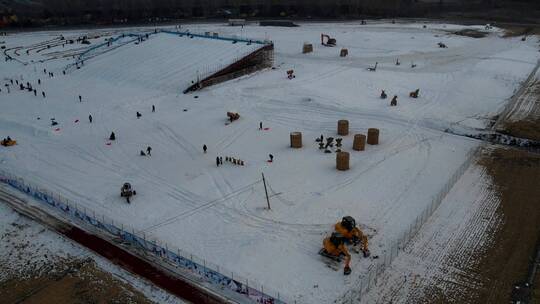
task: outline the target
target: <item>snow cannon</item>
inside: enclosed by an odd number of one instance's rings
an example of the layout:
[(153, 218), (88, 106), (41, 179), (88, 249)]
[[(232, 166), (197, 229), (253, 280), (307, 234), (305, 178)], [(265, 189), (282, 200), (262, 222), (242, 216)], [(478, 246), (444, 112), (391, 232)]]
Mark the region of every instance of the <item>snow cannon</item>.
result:
[(124, 183), (121, 189), (121, 197), (125, 197), (128, 203), (130, 203), (130, 198), (135, 195), (136, 195), (136, 191), (132, 189), (132, 187), (130, 183)]

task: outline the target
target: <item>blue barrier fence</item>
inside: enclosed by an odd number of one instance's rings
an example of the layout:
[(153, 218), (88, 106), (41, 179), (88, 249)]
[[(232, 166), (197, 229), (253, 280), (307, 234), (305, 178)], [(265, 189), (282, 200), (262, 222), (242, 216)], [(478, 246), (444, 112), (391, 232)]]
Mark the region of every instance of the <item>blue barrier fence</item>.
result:
[(130, 231), (126, 230), (123, 225), (115, 224), (113, 220), (106, 221), (105, 216), (96, 216), (96, 214), (71, 202), (67, 199), (31, 184), (22, 179), (0, 170), (0, 182), (8, 185), (34, 198), (38, 201), (58, 210), (71, 219), (98, 229), (120, 238), (130, 245), (142, 249), (156, 257), (163, 259), (175, 266), (194, 275), (203, 281), (233, 291), (250, 299), (256, 303), (267, 304), (285, 304), (286, 302), (278, 292), (272, 292), (260, 285), (239, 276), (235, 277), (232, 271), (230, 276), (224, 274), (224, 269), (206, 262), (205, 260), (187, 254), (179, 249), (175, 250), (166, 246), (160, 246), (157, 241), (151, 241), (143, 234), (137, 234), (134, 230)]

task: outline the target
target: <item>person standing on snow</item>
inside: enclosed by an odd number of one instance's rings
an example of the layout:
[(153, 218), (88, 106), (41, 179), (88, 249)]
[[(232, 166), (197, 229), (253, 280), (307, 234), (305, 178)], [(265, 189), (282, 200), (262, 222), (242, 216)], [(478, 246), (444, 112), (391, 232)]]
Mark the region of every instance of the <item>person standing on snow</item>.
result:
[(92, 123), (93, 120), (92, 115), (89, 115), (88, 118), (90, 123)]
[(204, 153), (208, 152), (207, 151), (207, 147), (204, 143), (203, 148)]
[(261, 121), (259, 124), (259, 130), (262, 130), (263, 128), (263, 124)]
[(149, 145), (146, 150), (147, 151), (147, 155), (150, 156), (151, 156), (151, 151), (152, 149)]
[(152, 112), (155, 112), (155, 105), (152, 105)]
[(82, 96), (81, 95), (77, 96), (79, 97), (79, 101), (82, 102)]
[(270, 157), (269, 162), (273, 162), (273, 160), (274, 156), (271, 154), (269, 154), (269, 159)]
[(220, 159), (217, 155), (216, 160), (216, 164), (218, 168), (220, 165)]

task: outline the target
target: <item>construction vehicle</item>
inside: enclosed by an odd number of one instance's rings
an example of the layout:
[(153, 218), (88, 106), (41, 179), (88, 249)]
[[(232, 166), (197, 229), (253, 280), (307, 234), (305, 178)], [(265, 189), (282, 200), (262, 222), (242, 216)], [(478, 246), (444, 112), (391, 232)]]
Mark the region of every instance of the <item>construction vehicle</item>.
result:
[(323, 248), (319, 252), (319, 254), (332, 260), (340, 263), (343, 258), (345, 259), (344, 274), (348, 276), (351, 272), (350, 263), (351, 257), (345, 244), (345, 237), (339, 233), (333, 232), (330, 237), (326, 237), (323, 241)]
[(362, 232), (356, 225), (355, 219), (350, 216), (344, 216), (340, 222), (336, 223), (334, 227), (336, 232), (341, 234), (345, 239), (345, 243), (353, 245), (353, 249), (357, 252), (362, 251), (364, 257), (370, 257), (370, 252), (368, 248), (368, 239), (366, 235), (362, 233)]
[(11, 139), (12, 138), (8, 137), (2, 140), (0, 144), (3, 146), (7, 147), (16, 145), (17, 143), (16, 141)]
[(136, 191), (132, 189), (132, 186), (130, 185), (132, 184), (125, 182), (121, 188), (121, 197), (125, 197), (127, 201), (127, 203), (130, 203), (130, 198), (135, 195), (136, 195)]
[[(321, 44), (324, 46), (332, 47), (336, 46), (337, 42), (336, 39), (332, 38), (328, 35), (324, 34), (321, 34)], [(326, 43), (325, 41), (326, 38)]]

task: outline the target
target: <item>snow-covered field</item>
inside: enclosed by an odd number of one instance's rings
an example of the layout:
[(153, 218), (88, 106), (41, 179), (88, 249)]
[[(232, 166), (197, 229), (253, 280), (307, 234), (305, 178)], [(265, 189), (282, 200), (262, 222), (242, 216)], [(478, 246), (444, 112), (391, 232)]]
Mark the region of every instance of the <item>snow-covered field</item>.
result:
[[(477, 39), (449, 34), (465, 26), (438, 24), (410, 24), (308, 23), (296, 28), (246, 26), (242, 28), (218, 24), (183, 26), (197, 32), (212, 31), (224, 35), (273, 40), (275, 44), (275, 67), (184, 96), (182, 84), (193, 79), (191, 63), (204, 67), (236, 58), (244, 49), (230, 43), (156, 35), (139, 45), (127, 44), (88, 60), (82, 68), (62, 75), (63, 68), (74, 60), (71, 56), (54, 59), (47, 52), (75, 52), (83, 45), (59, 46), (40, 52), (6, 51), (19, 61), (0, 62), (0, 137), (10, 136), (18, 141), (18, 146), (0, 149), (0, 167), (63, 195), (88, 208), (198, 256), (280, 292), (284, 297), (307, 303), (330, 303), (355, 287), (372, 260), (353, 255), (353, 274), (347, 277), (326, 267), (318, 253), (323, 237), (331, 232), (333, 224), (346, 215), (352, 215), (369, 236), (372, 256), (381, 255), (423, 210), (478, 142), (443, 132), (448, 128), (483, 129), (502, 108), (536, 64), (539, 54), (532, 39), (502, 38), (496, 28), (485, 38)], [(352, 133), (344, 138), (344, 150), (351, 152), (351, 169), (345, 172), (335, 171), (335, 155), (321, 152), (313, 140), (321, 134), (336, 137), (337, 120), (349, 119)], [(8, 48), (31, 45), (57, 37), (85, 34), (78, 32), (40, 32), (15, 34), (0, 38)], [(381, 129), (380, 144), (359, 152), (351, 150), (353, 133), (366, 133), (372, 127)], [(38, 89), (38, 96), (12, 87), (9, 95), (3, 85), (13, 79), (28, 81)], [(128, 180), (138, 192), (130, 205), (119, 197), (119, 187)], [(289, 149), (289, 132), (303, 132), (304, 148)], [(216, 168), (215, 156), (231, 156), (245, 161), (245, 167), (226, 163)], [(326, 33), (337, 39), (338, 48), (320, 46), (320, 33)], [(399, 97), (397, 108), (379, 98), (380, 90)], [(261, 176), (265, 172), (272, 210), (265, 210), (266, 202)], [(226, 126), (226, 111), (238, 111), (242, 118)], [(314, 53), (301, 54), (303, 42), (313, 42)], [(138, 156), (148, 145), (152, 147), (152, 157)], [(408, 98), (409, 92), (420, 88), (419, 99)], [(286, 71), (293, 68), (297, 78), (288, 81)], [(108, 146), (108, 135), (114, 130), (117, 140)], [(341, 47), (349, 49), (349, 57), (339, 58)], [(52, 79), (42, 72), (44, 68), (55, 73)], [(274, 163), (266, 163), (269, 152), (274, 155)], [(378, 62), (376, 73), (365, 70)], [(268, 130), (257, 130), (260, 120)], [(445, 42), (447, 49), (438, 48), (437, 42)], [(95, 31), (107, 36), (114, 31)], [(51, 127), (51, 117), (60, 124)], [(127, 33), (146, 29), (125, 29)], [(201, 152), (205, 143), (209, 152)], [(94, 123), (87, 122), (91, 113)], [(394, 64), (398, 57), (402, 65)]]

